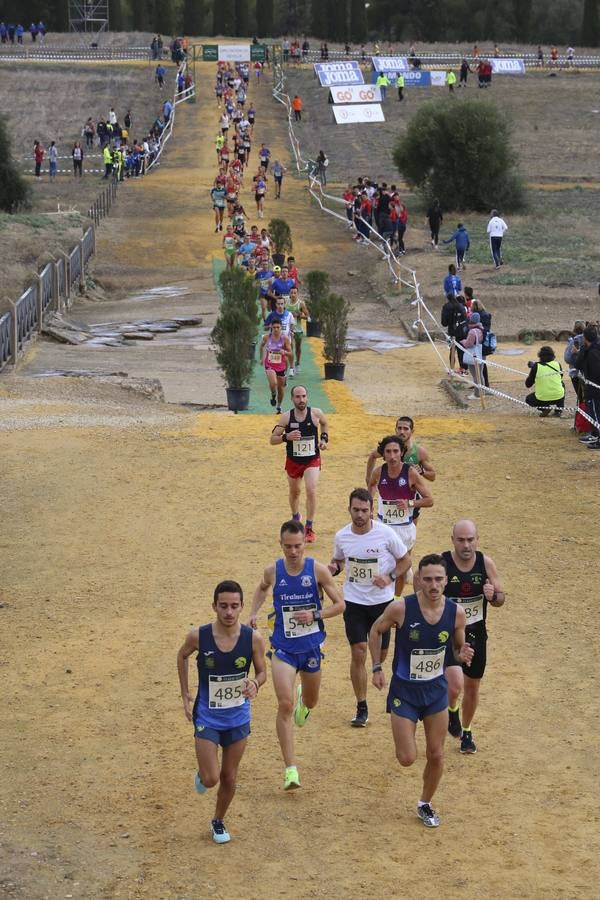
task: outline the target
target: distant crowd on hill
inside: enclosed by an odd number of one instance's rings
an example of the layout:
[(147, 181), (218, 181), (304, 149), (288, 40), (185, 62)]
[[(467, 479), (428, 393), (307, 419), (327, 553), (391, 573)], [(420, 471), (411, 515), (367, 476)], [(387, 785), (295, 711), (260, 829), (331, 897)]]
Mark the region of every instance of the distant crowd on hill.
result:
[[(0, 41), (3, 45), (7, 43), (23, 45), (23, 38), (25, 33), (25, 29), (21, 23), (16, 25), (12, 23), (6, 24), (2, 21), (0, 24)], [(41, 19), (37, 24), (33, 22), (30, 25), (28, 30), (31, 38), (31, 42), (35, 43), (39, 37), (40, 43), (43, 43), (47, 30), (44, 23)]]

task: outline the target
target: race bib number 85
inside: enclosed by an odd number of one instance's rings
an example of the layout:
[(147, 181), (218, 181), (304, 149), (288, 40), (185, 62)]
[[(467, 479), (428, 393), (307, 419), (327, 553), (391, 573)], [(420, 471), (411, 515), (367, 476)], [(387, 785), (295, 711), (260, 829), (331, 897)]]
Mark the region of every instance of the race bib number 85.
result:
[(244, 683), (247, 676), (235, 673), (230, 675), (209, 675), (209, 708), (214, 709), (223, 709), (241, 706), (245, 701), (243, 694)]
[(410, 660), (410, 679), (426, 681), (434, 679), (443, 673), (443, 666), (446, 649), (445, 645), (435, 649), (416, 649), (412, 650)]
[(483, 595), (473, 597), (456, 599), (456, 601), (463, 609), (466, 616), (467, 624), (473, 625), (475, 623), (483, 620), (483, 615), (484, 599)]

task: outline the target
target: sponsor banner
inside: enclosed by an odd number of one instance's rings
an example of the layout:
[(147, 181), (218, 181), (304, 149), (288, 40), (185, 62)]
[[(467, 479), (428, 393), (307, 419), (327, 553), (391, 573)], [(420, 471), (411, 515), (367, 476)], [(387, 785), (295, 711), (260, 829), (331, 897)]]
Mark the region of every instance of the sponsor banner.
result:
[(430, 74), (431, 86), (439, 86), (443, 87), (446, 83), (446, 71), (431, 71)]
[(378, 72), (383, 71), (387, 73), (392, 72), (404, 72), (408, 71), (408, 60), (404, 57), (372, 57), (373, 68)]
[(492, 65), (492, 72), (495, 74), (525, 75), (525, 65), (523, 59), (508, 59), (492, 58), (490, 61)]
[(218, 61), (218, 45), (202, 45), (202, 61)]
[(266, 49), (265, 45), (261, 44), (251, 44), (250, 47), (250, 59), (252, 62), (259, 61), (263, 62), (266, 58)]
[(373, 85), (366, 85), (362, 86), (356, 85), (348, 85), (346, 86), (332, 87), (330, 91), (333, 104), (360, 103), (366, 103), (381, 102), (382, 98), (380, 88)]
[(249, 61), (251, 57), (250, 48), (250, 44), (220, 44), (218, 47), (218, 61), (240, 62)]
[[(405, 87), (420, 86), (444, 86), (446, 74), (444, 71), (412, 70), (403, 74)], [(395, 78), (390, 77), (395, 73), (386, 72), (391, 82), (388, 90), (394, 90), (396, 86)], [(373, 71), (371, 74), (371, 79), (374, 85), (380, 73)]]
[(327, 63), (320, 63), (314, 64), (315, 73), (318, 75), (321, 86), (348, 85), (357, 85), (364, 84), (363, 74), (356, 60)]
[(385, 120), (381, 105), (377, 103), (368, 103), (366, 104), (344, 105), (337, 105), (333, 106), (333, 112), (337, 124), (367, 123), (384, 122)]

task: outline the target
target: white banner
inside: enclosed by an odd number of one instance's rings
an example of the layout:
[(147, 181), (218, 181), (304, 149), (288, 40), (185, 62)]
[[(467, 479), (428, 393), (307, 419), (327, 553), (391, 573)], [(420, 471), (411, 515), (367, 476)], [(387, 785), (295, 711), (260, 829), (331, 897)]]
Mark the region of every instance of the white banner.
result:
[(218, 44), (218, 61), (239, 62), (250, 61), (250, 44)]
[(349, 85), (345, 86), (333, 87), (329, 90), (334, 104), (361, 103), (366, 103), (381, 102), (382, 98), (380, 88), (374, 85), (366, 85), (362, 86), (356, 85)]
[(321, 86), (360, 84), (364, 84), (364, 77), (357, 61), (347, 61), (327, 63), (320, 63), (314, 64), (315, 72), (319, 78)]
[(344, 105), (333, 106), (333, 112), (337, 124), (365, 123), (384, 122), (385, 120), (381, 105), (377, 103), (366, 103), (368, 104)]
[(373, 68), (379, 72), (404, 72), (408, 70), (408, 63), (407, 58), (401, 57), (372, 57)]
[(492, 58), (491, 61), (493, 74), (525, 75), (525, 68), (524, 61), (521, 59), (505, 58), (507, 59)]
[(446, 83), (446, 71), (430, 71), (431, 86), (441, 86), (443, 87)]

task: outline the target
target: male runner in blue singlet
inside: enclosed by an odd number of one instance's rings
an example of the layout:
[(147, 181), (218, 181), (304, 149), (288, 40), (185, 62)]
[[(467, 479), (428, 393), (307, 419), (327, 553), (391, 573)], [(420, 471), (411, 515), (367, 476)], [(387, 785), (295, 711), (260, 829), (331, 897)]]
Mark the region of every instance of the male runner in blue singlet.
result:
[[(190, 631), (178, 653), (177, 662), (185, 717), (194, 723), (198, 770), (195, 777), (196, 792), (202, 794), (219, 783), (215, 812), (211, 825), (213, 840), (217, 843), (226, 843), (231, 839), (223, 820), (235, 793), (237, 773), (250, 731), (250, 700), (256, 697), (259, 688), (266, 680), (265, 646), (261, 634), (238, 622), (244, 605), (242, 587), (236, 581), (221, 581), (215, 589), (213, 599), (216, 621)], [(196, 699), (192, 704), (188, 680), (188, 657), (197, 652), (198, 688)], [(221, 766), (218, 760), (218, 745), (222, 747)], [(254, 669), (255, 678), (248, 677), (251, 664)]]
[[(284, 791), (299, 788), (300, 784), (294, 749), (293, 722), (301, 728), (318, 701), (321, 676), (321, 646), (325, 639), (324, 620), (343, 613), (345, 604), (328, 568), (305, 555), (305, 529), (300, 521), (290, 520), (281, 525), (280, 538), (283, 557), (267, 567), (253, 597), (249, 620), (251, 626), (257, 629), (257, 614), (271, 588), (273, 593), (273, 607), (270, 613), (273, 682), (278, 702), (276, 726), (285, 766)], [(321, 600), (323, 590), (332, 604), (323, 608)], [(300, 673), (300, 683), (295, 687), (297, 673)]]
[(437, 554), (429, 554), (421, 559), (419, 566), (419, 581), (421, 588), (416, 593), (392, 602), (370, 629), (369, 644), (373, 665), (373, 685), (380, 690), (386, 685), (381, 660), (382, 636), (392, 627), (397, 628), (388, 703), (397, 759), (406, 768), (414, 763), (417, 753), (415, 736), (418, 719), (422, 719), (425, 731), (427, 760), (423, 774), (423, 788), (416, 812), (426, 827), (437, 827), (441, 820), (430, 805), (443, 773), (443, 748), (448, 726), (447, 689), (444, 667), (447, 645), (452, 642), (456, 659), (468, 666), (473, 658), (473, 650), (465, 641), (465, 611), (443, 595), (447, 580), (445, 558)]

